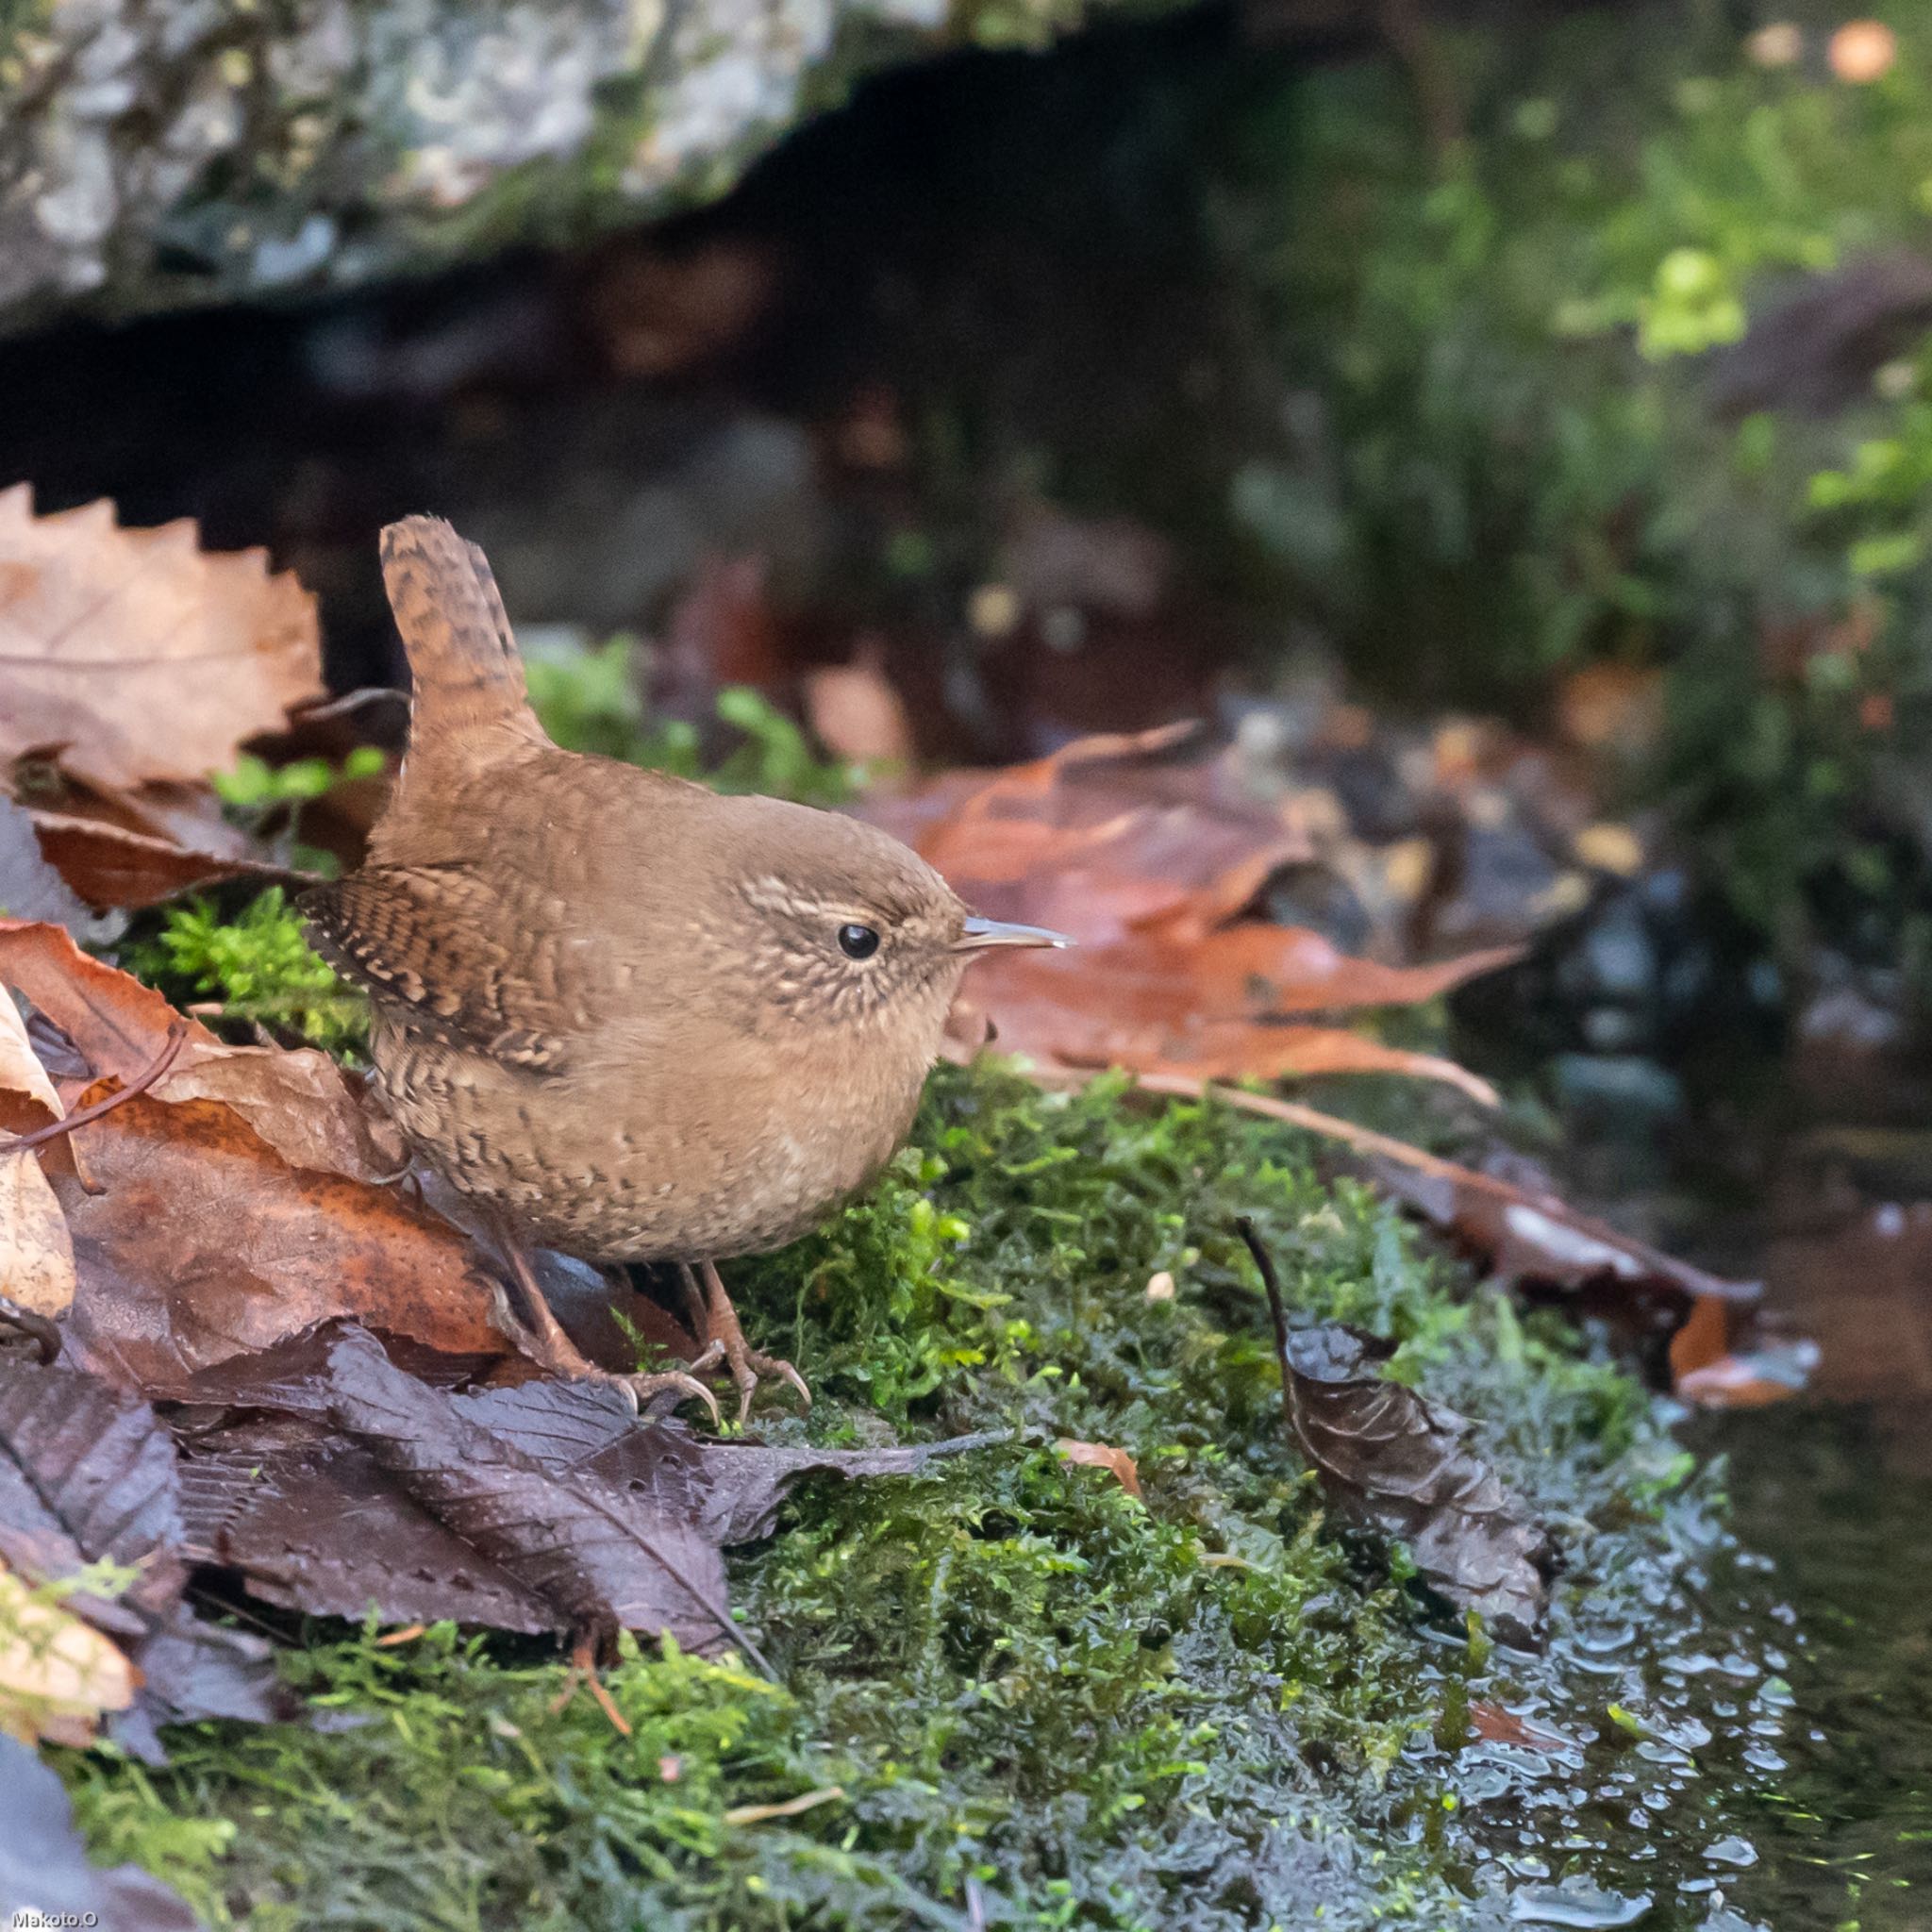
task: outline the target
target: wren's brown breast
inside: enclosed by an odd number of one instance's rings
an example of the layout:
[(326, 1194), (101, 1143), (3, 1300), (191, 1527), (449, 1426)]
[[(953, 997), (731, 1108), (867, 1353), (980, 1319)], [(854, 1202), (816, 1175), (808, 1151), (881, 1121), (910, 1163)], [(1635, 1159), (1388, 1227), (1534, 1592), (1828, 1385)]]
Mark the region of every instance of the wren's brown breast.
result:
[(412, 1145), (458, 1188), (506, 1217), (524, 1238), (593, 1258), (719, 1258), (783, 1244), (874, 1174), (907, 1130), (963, 969), (978, 945), (1047, 940), (972, 919), (942, 879), (907, 848), (864, 824), (767, 798), (720, 796), (684, 781), (554, 747), (527, 707), (520, 660), (483, 557), (441, 522), (414, 518), (385, 532), (385, 574), (416, 682), (408, 755), (361, 873), (312, 893), (303, 906), (323, 952), (371, 991), (376, 1088)]

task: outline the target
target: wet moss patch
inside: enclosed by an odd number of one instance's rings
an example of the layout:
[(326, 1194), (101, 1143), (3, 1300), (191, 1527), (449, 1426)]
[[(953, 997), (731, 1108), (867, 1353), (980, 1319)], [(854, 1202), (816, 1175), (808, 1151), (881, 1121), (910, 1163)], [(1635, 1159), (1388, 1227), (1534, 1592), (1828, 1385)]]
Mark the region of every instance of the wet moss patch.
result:
[[(66, 1764), (93, 1849), (169, 1877), (216, 1924), (266, 1928), (702, 1928), (955, 1926), (1174, 1928), (1477, 1923), (1504, 1911), (1510, 1825), (1577, 1773), (1472, 1751), (1471, 1702), (1525, 1695), (1592, 1754), (1667, 1768), (1602, 1713), (1630, 1686), (1602, 1672), (1605, 1624), (1645, 1622), (1658, 1645), (1696, 1633), (1695, 1566), (1720, 1533), (1650, 1400), (1613, 1366), (1421, 1253), (1410, 1231), (1362, 1190), (1320, 1181), (1295, 1136), (1217, 1107), (1142, 1108), (1108, 1080), (1079, 1095), (1044, 1095), (1003, 1070), (936, 1076), (914, 1139), (873, 1195), (790, 1251), (728, 1272), (752, 1331), (795, 1357), (820, 1395), (808, 1419), (762, 1409), (758, 1428), (778, 1441), (862, 1441), (1000, 1428), (1007, 1440), (927, 1478), (803, 1491), (776, 1537), (734, 1562), (741, 1614), (784, 1679), (774, 1687), (730, 1661), (628, 1652), (608, 1685), (634, 1735), (620, 1737), (546, 1650), (437, 1629), (399, 1645), (320, 1627), (286, 1668), (311, 1701), (313, 1726), (174, 1732), (175, 1765), (156, 1774), (98, 1756)], [(1233, 1221), (1250, 1214), (1278, 1257), (1296, 1318), (1354, 1321), (1401, 1343), (1391, 1369), (1473, 1417), (1484, 1454), (1552, 1520), (1570, 1561), (1547, 1658), (1513, 1657), (1414, 1593), (1402, 1553), (1343, 1533), (1283, 1436), (1266, 1310)], [(1658, 1858), (1658, 1832), (1557, 1808), (1577, 1847), (1543, 1852), (1546, 1874)], [(1142, 1495), (1056, 1451), (1062, 1438), (1114, 1444), (1136, 1458)], [(1637, 1775), (1609, 1816), (1643, 1809)]]

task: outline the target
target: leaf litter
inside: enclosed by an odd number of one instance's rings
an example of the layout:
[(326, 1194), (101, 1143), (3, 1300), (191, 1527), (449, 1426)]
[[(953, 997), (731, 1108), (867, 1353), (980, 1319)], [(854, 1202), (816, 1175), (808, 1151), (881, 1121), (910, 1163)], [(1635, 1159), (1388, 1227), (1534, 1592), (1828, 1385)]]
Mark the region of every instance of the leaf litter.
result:
[(990, 1040), (1049, 1069), (1116, 1067), (1213, 1080), (1383, 1072), (1445, 1082), (1488, 1104), (1496, 1098), (1489, 1083), (1441, 1057), (1406, 1050), (1347, 1028), (1307, 1024), (1305, 1016), (1426, 1002), (1518, 957), (1507, 947), (1414, 966), (1350, 958), (1318, 932), (1268, 920), (1257, 908), (1270, 879), (1314, 849), (1296, 822), (1228, 794), (1216, 767), (1174, 764), (1165, 757), (1190, 732), (1186, 727), (1076, 741), (1049, 758), (992, 774), (951, 774), (917, 794), (877, 802), (870, 814), (916, 846), (979, 911), (1067, 932), (1079, 943), (1069, 951), (1013, 952), (985, 960), (966, 992), (971, 1010), (957, 1031), (967, 1049)]
[[(108, 501), (36, 516), (29, 489), (0, 491), (0, 784), (14, 828), (25, 820), (42, 864), (88, 908), (145, 908), (186, 891), (241, 878), (288, 882), (303, 876), (226, 819), (208, 777), (232, 766), (245, 742), (288, 729), (291, 715), (324, 698), (316, 599), (289, 573), (272, 574), (264, 552), (206, 553), (186, 519), (154, 529), (122, 528)], [(5, 902), (13, 912), (50, 910), (42, 880), (34, 905), (10, 892)], [(25, 873), (24, 854), (9, 858), (8, 873)]]
[(1344, 1026), (1302, 1024), (1307, 1015), (1409, 1005), (1435, 999), (1520, 956), (1510, 945), (1423, 963), (1349, 958), (1320, 934), (1264, 917), (1269, 880), (1313, 850), (1290, 806), (1274, 812), (1241, 794), (1224, 761), (1176, 762), (1191, 727), (1077, 740), (1050, 757), (995, 773), (949, 773), (913, 793), (871, 802), (868, 812), (919, 848), (977, 908), (1071, 933), (1075, 949), (997, 955), (980, 965), (955, 1017), (949, 1049), (963, 1059), (990, 1044), (1026, 1057), (1042, 1082), (1060, 1086), (1111, 1065), (1132, 1072), (1148, 1092), (1200, 1099), (1208, 1092), (1353, 1148), (1362, 1175), (1434, 1227), (1504, 1286), (1556, 1295), (1579, 1313), (1605, 1314), (1641, 1349), (1657, 1378), (1705, 1403), (1772, 1399), (1804, 1384), (1807, 1344), (1753, 1348), (1759, 1285), (1714, 1276), (1572, 1208), (1545, 1186), (1513, 1184), (1305, 1106), (1236, 1084), (1352, 1073), (1391, 1073), (1443, 1082), (1488, 1105), (1497, 1098), (1488, 1083), (1444, 1058), (1394, 1047)]
[[(824, 1471), (854, 1478), (915, 1474), (936, 1456), (978, 1446), (982, 1440), (879, 1451), (792, 1450), (704, 1441), (672, 1420), (640, 1426), (626, 1406), (602, 1386), (548, 1381), (459, 1391), (436, 1387), (399, 1365), (366, 1329), (331, 1323), (281, 1347), (204, 1374), (188, 1393), (196, 1405), (227, 1404), (246, 1414), (188, 1445), (185, 1479), (195, 1544), (267, 1600), (315, 1614), (359, 1617), (373, 1606), (384, 1624), (449, 1618), (527, 1633), (556, 1631), (606, 1656), (618, 1629), (672, 1637), (701, 1655), (730, 1645), (758, 1655), (725, 1610), (722, 1548), (769, 1535), (784, 1494), (801, 1477)], [(352, 1518), (352, 1538), (333, 1518)]]

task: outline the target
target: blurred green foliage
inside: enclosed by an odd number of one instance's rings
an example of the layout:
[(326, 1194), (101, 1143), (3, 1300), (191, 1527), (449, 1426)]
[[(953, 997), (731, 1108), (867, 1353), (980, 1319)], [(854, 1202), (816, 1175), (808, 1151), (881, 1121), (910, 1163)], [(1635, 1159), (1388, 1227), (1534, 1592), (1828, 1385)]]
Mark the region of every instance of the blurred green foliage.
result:
[(230, 772), (211, 774), (212, 787), (225, 805), (242, 813), (283, 803), (297, 803), (322, 797), (340, 782), (379, 775), (387, 766), (384, 754), (375, 746), (359, 746), (351, 751), (339, 768), (320, 757), (299, 759), (275, 767), (254, 754), (242, 753)]
[(530, 702), (552, 739), (566, 749), (594, 753), (697, 780), (724, 792), (758, 792), (822, 806), (843, 804), (859, 789), (863, 774), (854, 768), (819, 758), (803, 730), (761, 694), (747, 687), (728, 687), (716, 694), (715, 714), (737, 741), (718, 759), (708, 763), (703, 735), (686, 720), (651, 720), (640, 695), (635, 640), (622, 634), (592, 649), (532, 653), (525, 658)]
[(1531, 34), (1469, 32), (1439, 41), (1469, 121), (1465, 142), (1431, 151), (1402, 71), (1383, 61), (1316, 70), (1261, 98), (1243, 125), (1242, 192), (1231, 198), (1228, 238), (1252, 263), (1291, 372), (1278, 442), (1236, 477), (1234, 509), (1307, 610), (1372, 677), (1413, 699), (1533, 709), (1556, 673), (1598, 658), (1664, 671), (1667, 726), (1647, 781), (1699, 840), (1739, 910), (1796, 952), (1820, 939), (1871, 958), (1924, 942), (1932, 823), (1924, 761), (1932, 709), (1932, 363), (1924, 337), (1927, 304), (1903, 305), (1903, 335), (1845, 373), (1828, 403), (1797, 392), (1843, 345), (1829, 334), (1825, 278), (1932, 245), (1932, 8), (1894, 7), (1899, 58), (1869, 86), (1833, 78), (1822, 32), (1796, 36), (1796, 60), (1766, 65), (1702, 7), (1666, 5), (1596, 10)]

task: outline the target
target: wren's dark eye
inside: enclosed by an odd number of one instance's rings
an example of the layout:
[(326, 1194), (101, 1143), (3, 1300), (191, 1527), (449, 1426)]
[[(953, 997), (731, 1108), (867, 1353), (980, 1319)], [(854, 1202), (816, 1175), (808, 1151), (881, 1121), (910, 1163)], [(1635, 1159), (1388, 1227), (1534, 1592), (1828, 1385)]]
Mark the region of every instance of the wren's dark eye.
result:
[(874, 928), (861, 924), (852, 923), (840, 926), (837, 937), (840, 946), (846, 956), (855, 960), (864, 960), (875, 954), (880, 944), (880, 935)]

